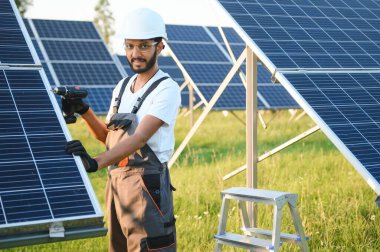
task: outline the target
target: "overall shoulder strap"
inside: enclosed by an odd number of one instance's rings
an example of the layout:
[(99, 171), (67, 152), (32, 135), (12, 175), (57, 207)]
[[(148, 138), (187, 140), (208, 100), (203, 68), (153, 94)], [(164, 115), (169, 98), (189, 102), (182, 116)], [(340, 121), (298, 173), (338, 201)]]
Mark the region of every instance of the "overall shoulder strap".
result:
[(135, 104), (131, 113), (132, 113), (136, 114), (137, 112), (140, 108), (143, 102), (148, 95), (164, 80), (169, 78), (170, 77), (166, 76), (155, 81), (145, 92), (142, 96), (138, 98), (136, 104)]
[(126, 87), (128, 83), (131, 78), (132, 77), (129, 77), (125, 78), (122, 84), (118, 97), (115, 98), (115, 102), (113, 108), (113, 113), (118, 113), (118, 109), (119, 109), (122, 97)]

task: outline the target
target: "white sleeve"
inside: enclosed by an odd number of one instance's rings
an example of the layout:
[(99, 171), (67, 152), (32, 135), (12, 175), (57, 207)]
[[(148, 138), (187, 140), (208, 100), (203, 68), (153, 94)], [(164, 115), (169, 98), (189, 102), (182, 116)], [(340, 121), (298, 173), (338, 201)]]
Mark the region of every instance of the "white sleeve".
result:
[(147, 114), (154, 116), (158, 118), (168, 125), (175, 121), (177, 114), (181, 101), (180, 89), (177, 83), (171, 81), (170, 85), (166, 85), (165, 87), (155, 94), (152, 104), (149, 108)]

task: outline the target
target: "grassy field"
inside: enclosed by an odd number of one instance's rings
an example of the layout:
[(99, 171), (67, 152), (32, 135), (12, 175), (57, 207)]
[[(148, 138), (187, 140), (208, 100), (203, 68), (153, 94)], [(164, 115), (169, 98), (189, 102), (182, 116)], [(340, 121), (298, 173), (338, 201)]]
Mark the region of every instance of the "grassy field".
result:
[[(312, 251), (380, 251), (380, 212), (374, 202), (376, 195), (322, 132), (318, 132), (258, 164), (258, 184), (260, 188), (299, 193), (298, 207), (306, 234), (310, 236), (309, 245)], [(215, 242), (213, 236), (217, 230), (219, 212), (221, 203), (220, 191), (233, 186), (245, 186), (245, 176), (244, 172), (227, 181), (222, 182), (222, 177), (245, 163), (245, 126), (231, 115), (225, 117), (219, 112), (212, 112), (196, 134), (171, 170), (172, 181), (177, 190), (175, 194), (175, 211), (177, 219), (178, 251), (193, 252), (213, 251)], [(290, 115), (287, 111), (275, 112), (266, 112), (264, 117), (269, 127), (264, 130), (259, 124), (259, 154), (267, 151), (314, 126), (313, 122), (306, 116), (296, 122), (289, 122)], [(10, 249), (5, 251), (107, 251), (107, 237), (39, 245)], [(82, 140), (91, 154), (95, 155), (103, 150), (102, 146), (96, 143), (87, 132), (83, 122), (70, 126), (73, 138)], [(105, 170), (89, 176), (104, 211), (104, 190), (106, 179)], [(272, 209), (259, 205), (259, 227), (270, 229), (272, 225)], [(189, 130), (189, 118), (179, 117), (176, 129), (176, 145), (180, 143)], [(240, 222), (236, 206), (231, 205), (227, 231), (239, 232)], [(294, 232), (289, 212), (285, 208), (282, 225), (282, 232)], [(299, 251), (297, 246), (284, 244), (280, 251)], [(223, 251), (244, 251), (226, 246)], [(238, 116), (244, 119), (244, 112), (237, 112)]]

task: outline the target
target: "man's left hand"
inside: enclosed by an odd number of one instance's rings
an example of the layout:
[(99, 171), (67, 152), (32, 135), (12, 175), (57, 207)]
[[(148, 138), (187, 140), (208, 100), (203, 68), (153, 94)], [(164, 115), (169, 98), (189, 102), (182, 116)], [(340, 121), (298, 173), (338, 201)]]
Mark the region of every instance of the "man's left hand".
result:
[(66, 143), (65, 148), (66, 153), (75, 155), (76, 156), (80, 156), (81, 159), (87, 172), (96, 172), (98, 169), (98, 164), (96, 160), (92, 158), (91, 157), (87, 152), (82, 144), (79, 140), (74, 140)]

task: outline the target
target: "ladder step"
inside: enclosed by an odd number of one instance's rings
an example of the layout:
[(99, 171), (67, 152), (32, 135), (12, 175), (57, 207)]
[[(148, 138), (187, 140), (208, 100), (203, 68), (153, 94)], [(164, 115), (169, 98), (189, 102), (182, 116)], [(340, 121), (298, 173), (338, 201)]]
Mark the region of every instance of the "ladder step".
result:
[(221, 192), (224, 195), (240, 197), (248, 197), (252, 199), (270, 199), (274, 201), (284, 198), (289, 197), (297, 197), (297, 195), (293, 193), (274, 191), (268, 190), (258, 189), (239, 187), (233, 187)]
[[(272, 237), (272, 232), (273, 231), (264, 229), (256, 228), (241, 228), (242, 231), (251, 233), (252, 235), (256, 235), (269, 239), (273, 238)], [(288, 242), (299, 242), (301, 241), (301, 237), (298, 235), (286, 233), (281, 233), (280, 236), (281, 241)], [(308, 235), (304, 238), (308, 241), (309, 239)]]
[[(273, 250), (274, 248), (271, 241), (252, 237), (244, 235), (242, 235), (231, 233), (226, 232), (226, 233), (218, 235), (213, 236), (222, 243), (246, 249), (250, 249)], [(282, 243), (280, 243), (281, 247)]]

